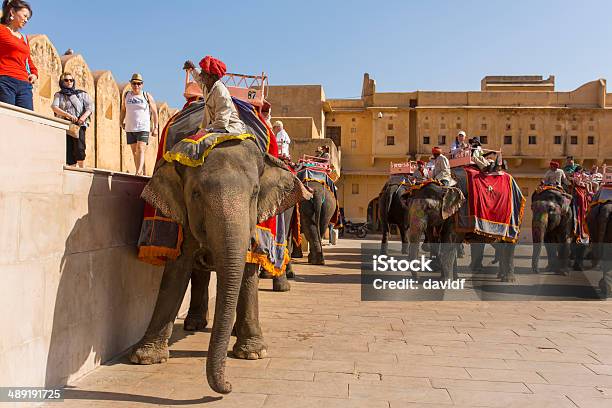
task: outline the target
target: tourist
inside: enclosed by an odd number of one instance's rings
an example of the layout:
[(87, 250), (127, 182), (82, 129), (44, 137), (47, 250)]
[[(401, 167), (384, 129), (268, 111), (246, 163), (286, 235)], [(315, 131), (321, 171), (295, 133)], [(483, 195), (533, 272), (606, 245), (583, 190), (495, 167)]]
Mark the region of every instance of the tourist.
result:
[(205, 95), (205, 99), (206, 107), (204, 111), (204, 118), (200, 127), (208, 132), (223, 133), (232, 133), (241, 134), (246, 132), (246, 126), (239, 117), (238, 112), (234, 104), (229, 91), (220, 79), (226, 75), (226, 65), (221, 61), (211, 56), (207, 56), (200, 61), (201, 72), (198, 72), (193, 62), (189, 61), (185, 62), (186, 69), (195, 71), (192, 76), (202, 88)]
[(0, 101), (26, 109), (33, 110), (33, 102), (32, 87), (38, 78), (38, 71), (31, 58), (29, 44), (26, 36), (20, 32), (32, 15), (32, 9), (26, 1), (18, 0), (4, 0), (2, 4), (2, 16), (0, 20)]
[(90, 119), (91, 115), (94, 111), (94, 106), (90, 97), (87, 92), (76, 88), (74, 76), (68, 72), (64, 72), (60, 77), (59, 83), (60, 91), (55, 93), (51, 108), (56, 116), (68, 120), (72, 124), (66, 135), (66, 163), (71, 166), (84, 167), (84, 162), (86, 155), (86, 130), (90, 123)]
[(321, 145), (323, 146), (319, 146), (317, 149), (316, 157), (319, 158), (323, 159), (328, 160), (330, 159), (329, 148), (329, 146), (325, 145)]
[(437, 180), (441, 182), (444, 186), (449, 186), (451, 182), (451, 176), (449, 160), (442, 153), (441, 148), (437, 146), (432, 148), (432, 152), (434, 159), (434, 167), (433, 169), (432, 178)]
[(290, 138), (288, 134), (284, 129), (283, 121), (276, 121), (273, 126), (273, 130), (276, 136), (276, 140), (279, 148), (279, 156), (286, 157), (284, 158), (290, 159), (289, 146), (291, 142)]
[(563, 170), (566, 174), (570, 175), (574, 173), (578, 165), (578, 164), (575, 163), (573, 156), (567, 156), (566, 158), (566, 162), (564, 167)]
[(493, 171), (494, 161), (486, 158), (484, 154), (482, 149), (481, 144), (477, 137), (475, 137), (469, 140), (471, 148), (471, 158), (475, 165), (482, 171)]
[(470, 147), (468, 143), (466, 141), (466, 133), (463, 131), (459, 131), (457, 136), (455, 140), (451, 145), (451, 157), (455, 157), (455, 155), (461, 152)]
[(559, 162), (555, 161), (551, 161), (549, 164), (549, 169), (545, 173), (543, 178), (542, 183), (546, 185), (551, 185), (560, 187), (563, 185), (567, 185), (568, 183), (566, 176), (563, 170), (558, 167), (560, 167)]
[(158, 121), (157, 107), (153, 98), (149, 93), (143, 90), (144, 81), (141, 75), (135, 72), (130, 79), (131, 90), (124, 95), (121, 109), (120, 122), (125, 130), (127, 138), (127, 142), (132, 151), (136, 171), (135, 175), (144, 175), (145, 154), (151, 132), (151, 130), (154, 137), (157, 135)]

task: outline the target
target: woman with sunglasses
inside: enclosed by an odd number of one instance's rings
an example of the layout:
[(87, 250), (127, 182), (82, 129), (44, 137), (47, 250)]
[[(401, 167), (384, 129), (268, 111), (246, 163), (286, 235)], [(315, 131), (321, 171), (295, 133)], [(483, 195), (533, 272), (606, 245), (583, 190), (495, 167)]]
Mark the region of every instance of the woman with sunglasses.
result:
[(85, 134), (90, 121), (90, 117), (94, 110), (94, 107), (90, 97), (84, 90), (76, 89), (74, 76), (71, 73), (65, 72), (60, 76), (60, 91), (55, 93), (53, 102), (51, 107), (56, 116), (67, 120), (79, 126), (78, 138), (66, 134), (66, 163), (71, 166), (77, 165), (82, 168), (86, 155), (86, 143)]
[(2, 16), (0, 20), (0, 101), (28, 109), (33, 110), (32, 86), (38, 78), (38, 71), (30, 56), (30, 48), (26, 36), (19, 32), (33, 15), (30, 5), (26, 1), (18, 0), (4, 0), (2, 4)]

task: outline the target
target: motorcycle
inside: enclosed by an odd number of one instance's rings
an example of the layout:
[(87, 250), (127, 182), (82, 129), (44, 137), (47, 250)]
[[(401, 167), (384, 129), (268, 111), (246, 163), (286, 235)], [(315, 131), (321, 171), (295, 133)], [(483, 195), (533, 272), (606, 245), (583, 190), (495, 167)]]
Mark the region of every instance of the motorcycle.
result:
[(339, 237), (344, 237), (344, 233), (349, 233), (357, 236), (357, 238), (364, 239), (367, 235), (367, 223), (353, 223), (349, 221), (346, 221), (343, 226), (339, 232)]

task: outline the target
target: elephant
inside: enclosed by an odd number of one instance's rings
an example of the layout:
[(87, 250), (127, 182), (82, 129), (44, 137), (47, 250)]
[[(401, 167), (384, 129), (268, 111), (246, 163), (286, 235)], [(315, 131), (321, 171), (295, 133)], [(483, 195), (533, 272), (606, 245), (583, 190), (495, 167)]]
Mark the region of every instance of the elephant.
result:
[(231, 393), (231, 385), (225, 378), (225, 363), (230, 336), (233, 327), (238, 338), (233, 347), (233, 355), (238, 358), (255, 359), (266, 357), (267, 349), (258, 319), (258, 285), (257, 264), (245, 264), (248, 251), (254, 241), (256, 224), (282, 212), (296, 203), (311, 196), (298, 179), (277, 159), (261, 151), (252, 139), (224, 141), (213, 148), (200, 166), (192, 167), (160, 160), (151, 179), (143, 190), (142, 197), (165, 215), (183, 226), (182, 254), (177, 258), (166, 262), (155, 307), (150, 322), (142, 339), (132, 347), (129, 358), (133, 363), (142, 364), (162, 363), (169, 357), (168, 342), (176, 316), (191, 276), (194, 268), (202, 272), (215, 270), (217, 274), (217, 294), (214, 318), (206, 363), (207, 381), (213, 390), (222, 394)]
[(405, 191), (405, 187), (400, 183), (391, 178), (385, 184), (379, 195), (379, 213), (382, 225), (382, 235), (381, 248), (382, 252), (387, 252), (388, 246), (389, 224), (397, 224), (400, 233), (402, 245), (402, 253), (408, 253), (408, 239), (409, 217), (407, 205), (401, 199), (401, 194)]
[(608, 201), (600, 203), (596, 202), (591, 207), (587, 214), (587, 221), (592, 247), (592, 258), (593, 266), (596, 267), (601, 263), (601, 268), (603, 272), (602, 278), (599, 282), (599, 286), (604, 296), (608, 297), (612, 297), (612, 201)]
[(322, 183), (312, 180), (303, 182), (313, 193), (313, 197), (300, 203), (300, 217), (301, 229), (309, 243), (309, 248), (308, 263), (318, 265), (324, 265), (325, 263), (322, 247), (322, 238), (337, 208), (337, 203), (335, 195), (327, 186)]
[[(570, 244), (574, 235), (574, 228), (576, 224), (575, 213), (573, 209), (572, 196), (557, 189), (548, 189), (541, 191), (533, 192), (531, 208), (533, 212), (532, 227), (533, 250), (532, 255), (532, 273), (539, 273), (538, 263), (543, 243), (546, 247), (548, 262), (547, 270), (556, 272), (563, 275), (569, 275), (568, 266), (570, 250)], [(582, 260), (585, 247), (577, 244), (575, 260), (573, 266), (575, 270), (582, 270)]]
[[(487, 243), (495, 243), (498, 251), (499, 265), (498, 277), (505, 282), (515, 282), (514, 261), (515, 243), (502, 243), (495, 239), (476, 234), (458, 231), (457, 219), (454, 215), (465, 202), (465, 196), (459, 188), (444, 186), (434, 183), (429, 183), (401, 197), (408, 209), (409, 221), (408, 237), (409, 243), (409, 257), (415, 260), (418, 254), (420, 239), (423, 234), (431, 238), (433, 229), (437, 229), (437, 241), (442, 245), (430, 245), (437, 257), (441, 270), (441, 276), (442, 280), (453, 279), (458, 279), (456, 267), (456, 257), (459, 245), (465, 241), (478, 244)], [(482, 258), (483, 245), (471, 245), (472, 256)], [(416, 271), (412, 276), (417, 277)]]

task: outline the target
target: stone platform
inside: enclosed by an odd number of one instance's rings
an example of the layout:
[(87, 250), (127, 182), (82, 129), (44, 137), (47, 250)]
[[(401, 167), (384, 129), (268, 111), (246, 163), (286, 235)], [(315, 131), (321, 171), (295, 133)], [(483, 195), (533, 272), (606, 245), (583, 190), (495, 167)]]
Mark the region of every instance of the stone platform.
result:
[(142, 406), (327, 408), (332, 407), (435, 407), (446, 406), (469, 407), (612, 407), (612, 303), (604, 301), (519, 301), (361, 302), (359, 244), (365, 241), (339, 240), (337, 246), (325, 246), (327, 266), (311, 266), (299, 259), (295, 266), (297, 279), (288, 293), (272, 293), (272, 282), (264, 279), (260, 286), (261, 319), (270, 357), (256, 362), (227, 358), (228, 373), (234, 392), (222, 398), (208, 387), (203, 373), (210, 332), (189, 333), (182, 330), (182, 320), (177, 320), (168, 363), (162, 365), (132, 366), (125, 357), (101, 367), (67, 388), (65, 403), (47, 404), (52, 407), (123, 407)]

